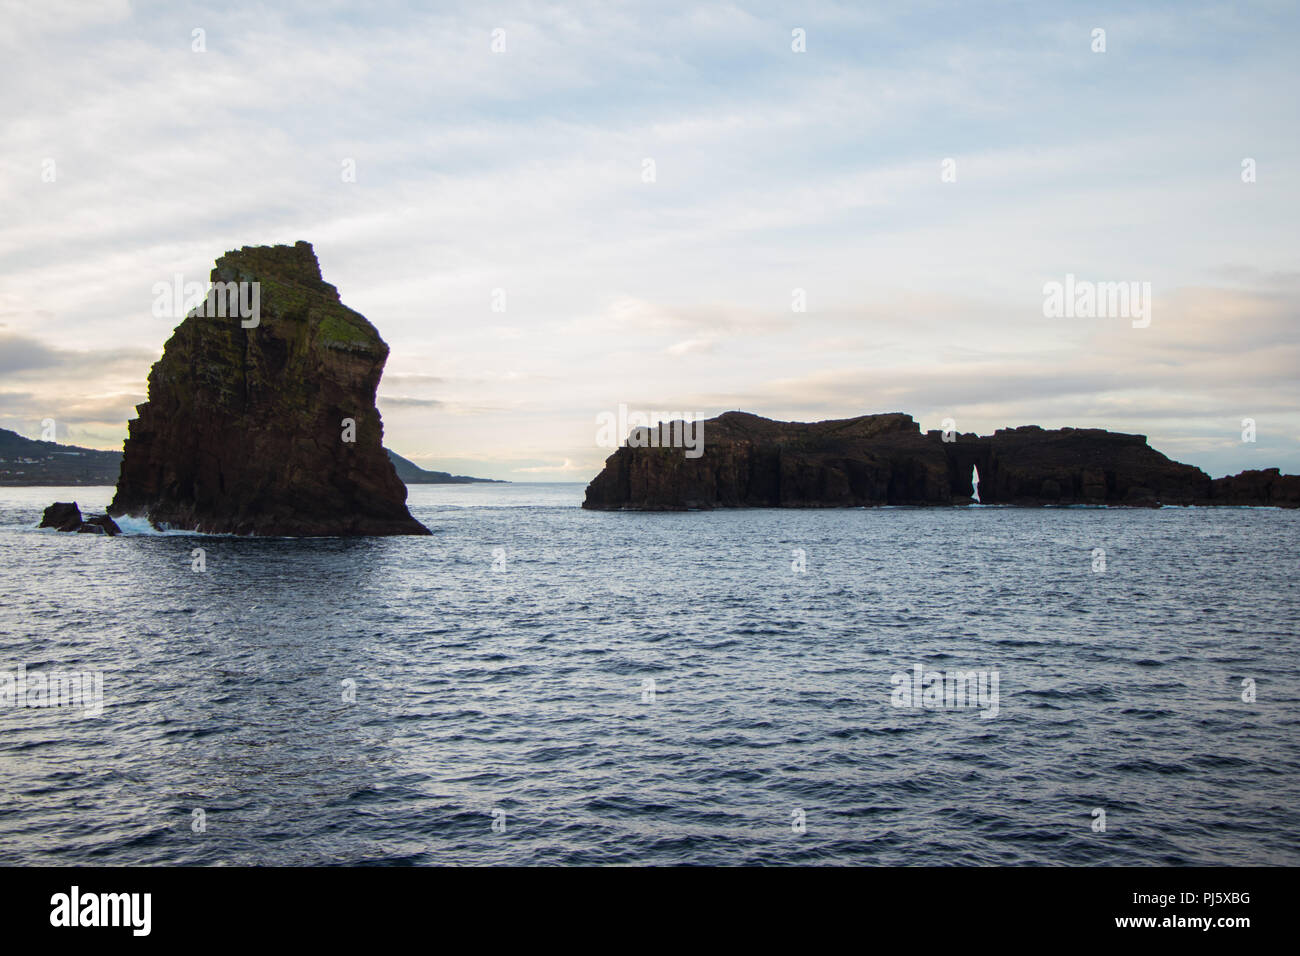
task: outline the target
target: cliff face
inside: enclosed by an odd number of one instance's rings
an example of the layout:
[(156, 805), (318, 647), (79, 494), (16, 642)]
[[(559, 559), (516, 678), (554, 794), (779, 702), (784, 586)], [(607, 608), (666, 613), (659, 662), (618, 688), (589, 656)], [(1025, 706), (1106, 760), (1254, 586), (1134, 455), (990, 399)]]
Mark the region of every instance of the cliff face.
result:
[[(805, 424), (778, 422), (741, 412), (729, 412), (703, 423), (703, 455), (688, 459), (678, 447), (621, 447), (608, 459), (604, 470), (589, 485), (583, 507), (595, 509), (635, 508), (651, 510), (751, 506), (833, 507), (893, 503), (922, 504), (948, 501), (952, 495), (948, 463), (940, 442), (929, 442), (909, 416), (898, 414)], [(665, 426), (655, 443), (664, 445), (671, 436)]]
[[(955, 469), (954, 479), (969, 478), (972, 466), (978, 468), (980, 499), (985, 504), (1092, 504), (1125, 505), (1192, 504), (1209, 500), (1212, 480), (1200, 469), (1171, 460), (1148, 445), (1145, 436), (1110, 432), (1102, 429), (1073, 429), (1046, 430), (1034, 425), (1016, 428), (998, 430), (991, 436), (960, 435), (944, 446)], [(928, 434), (940, 440), (938, 431)]]
[(1231, 505), (1272, 505), (1282, 507), (1300, 507), (1300, 475), (1282, 475), (1277, 468), (1262, 470), (1248, 470), (1236, 475), (1213, 480), (1212, 495), (1215, 503)]
[[(729, 412), (703, 423), (703, 454), (695, 459), (672, 447), (621, 447), (607, 459), (604, 469), (588, 486), (583, 508), (595, 509), (675, 510), (722, 507), (850, 507), (884, 505), (949, 505), (970, 503), (972, 468), (978, 469), (980, 500), (986, 504), (1046, 505), (1057, 504), (1157, 505), (1162, 504), (1295, 504), (1300, 501), (1300, 478), (1257, 472), (1213, 482), (1202, 470), (1172, 461), (1148, 445), (1144, 436), (1088, 429), (1045, 430), (1036, 426), (1000, 430), (989, 436), (957, 435), (948, 443), (937, 430), (922, 434), (910, 415), (896, 413), (814, 423), (777, 422), (741, 412)], [(661, 445), (672, 435), (665, 426), (657, 443)], [(1260, 487), (1266, 487), (1269, 500), (1260, 500)]]
[[(300, 241), (293, 246), (246, 247), (218, 258), (211, 281), (259, 283), (261, 309), (256, 326), (246, 328), (238, 315), (219, 317), (210, 302), (189, 315), (176, 329), (150, 373), (148, 400), (130, 423), (111, 515), (147, 516), (154, 524), (205, 532), (288, 536), (428, 534), (405, 508), (406, 490), (382, 446), (382, 426), (374, 398), (389, 350), (372, 324), (341, 303), (336, 288), (323, 281), (312, 246)], [(354, 435), (346, 434), (344, 419), (355, 421)]]

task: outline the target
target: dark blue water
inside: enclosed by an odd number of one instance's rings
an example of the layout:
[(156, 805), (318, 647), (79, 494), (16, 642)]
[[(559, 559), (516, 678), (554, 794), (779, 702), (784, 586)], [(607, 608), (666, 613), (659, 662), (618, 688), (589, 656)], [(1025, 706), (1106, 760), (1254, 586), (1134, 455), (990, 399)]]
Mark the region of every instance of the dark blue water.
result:
[[(0, 864), (229, 864), (686, 864), (1300, 864), (1300, 512), (1248, 509), (747, 511), (681, 514), (585, 513), (578, 508), (582, 486), (413, 487), (412, 511), (435, 531), (432, 538), (297, 541), (146, 535), (109, 539), (32, 530), (42, 507), (58, 497), (102, 508), (112, 490), (0, 489), (0, 668), (102, 670), (105, 708), (97, 718), (69, 709), (0, 708)], [(998, 672), (999, 710), (894, 708), (892, 674), (922, 668)], [(206, 572), (191, 570), (193, 547), (206, 549)], [(1106, 571), (1093, 572), (1093, 548), (1106, 549)], [(806, 573), (792, 571), (795, 548), (806, 552)], [(1256, 700), (1243, 702), (1243, 680), (1255, 681)]]

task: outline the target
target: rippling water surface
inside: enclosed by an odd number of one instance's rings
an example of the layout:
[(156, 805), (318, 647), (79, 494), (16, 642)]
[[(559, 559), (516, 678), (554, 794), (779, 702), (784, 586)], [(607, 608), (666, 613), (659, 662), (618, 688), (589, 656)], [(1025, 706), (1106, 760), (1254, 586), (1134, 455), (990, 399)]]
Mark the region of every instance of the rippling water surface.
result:
[[(83, 864), (556, 864), (1300, 864), (1300, 513), (1259, 509), (899, 509), (651, 514), (581, 512), (582, 485), (413, 486), (411, 510), (435, 532), (431, 538), (299, 540), (157, 535), (108, 538), (33, 530), (43, 506), (58, 498), (102, 509), (112, 489), (0, 489), (0, 671), (78, 669), (104, 672), (104, 712), (96, 718), (65, 709), (0, 708), (0, 863)], [(999, 713), (892, 707), (892, 674), (929, 669), (998, 671)], [(192, 571), (193, 548), (206, 549), (206, 572)], [(1106, 571), (1094, 572), (1093, 548), (1106, 549)], [(1106, 832), (1093, 832), (1096, 807), (1106, 811)], [(1243, 701), (1244, 679), (1255, 681), (1256, 701)], [(796, 548), (806, 552), (806, 573), (795, 573)]]

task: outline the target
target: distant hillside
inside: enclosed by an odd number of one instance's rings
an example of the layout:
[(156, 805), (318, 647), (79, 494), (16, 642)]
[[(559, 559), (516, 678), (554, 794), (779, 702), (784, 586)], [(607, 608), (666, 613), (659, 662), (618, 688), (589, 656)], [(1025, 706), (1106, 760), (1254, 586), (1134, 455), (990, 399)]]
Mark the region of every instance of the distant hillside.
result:
[(10, 430), (0, 428), (0, 485), (116, 485), (120, 471), (121, 451), (102, 451), (44, 441), (28, 439)]
[[(118, 480), (122, 455), (120, 451), (103, 451), (28, 439), (10, 430), (0, 428), (0, 486), (56, 486), (115, 486)], [(406, 484), (453, 484), (491, 482), (496, 480), (451, 475), (445, 472), (427, 471), (388, 449), (388, 454), (400, 479)]]
[(430, 484), (495, 483), (499, 480), (450, 475), (446, 472), (425, 470), (389, 449), (385, 449), (395, 467), (398, 477), (406, 484)]

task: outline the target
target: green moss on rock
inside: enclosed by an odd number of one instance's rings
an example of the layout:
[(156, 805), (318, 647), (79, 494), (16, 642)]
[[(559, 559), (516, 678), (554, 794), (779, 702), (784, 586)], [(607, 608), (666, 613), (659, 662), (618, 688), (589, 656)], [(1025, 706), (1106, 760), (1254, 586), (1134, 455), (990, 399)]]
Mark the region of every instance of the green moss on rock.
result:
[(333, 345), (351, 348), (362, 347), (374, 348), (382, 344), (374, 328), (358, 316), (365, 328), (351, 317), (355, 314), (344, 308), (329, 311), (320, 320), (316, 330), (317, 340), (328, 346)]
[[(334, 286), (322, 280), (312, 247), (303, 241), (293, 246), (245, 247), (218, 258), (211, 281), (259, 283), (260, 323), (246, 328), (238, 316), (190, 314), (175, 331), (149, 376), (149, 401), (137, 407), (139, 417), (132, 421), (112, 512), (145, 516), (172, 527), (244, 534), (311, 535), (428, 533), (405, 508), (405, 490), (382, 447), (382, 426), (374, 398), (389, 349), (372, 323), (342, 303)], [(355, 421), (355, 441), (342, 439), (343, 421)]]

